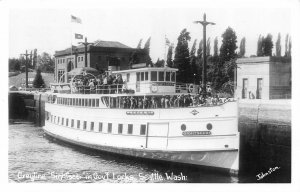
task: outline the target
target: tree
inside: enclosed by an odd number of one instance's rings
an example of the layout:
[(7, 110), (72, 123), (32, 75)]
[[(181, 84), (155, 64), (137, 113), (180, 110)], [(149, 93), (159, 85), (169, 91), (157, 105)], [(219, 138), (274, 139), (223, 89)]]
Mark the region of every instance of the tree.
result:
[(54, 63), (54, 58), (49, 54), (45, 52), (43, 52), (40, 56), (39, 54), (37, 58), (38, 62), (37, 61), (39, 69), (40, 71), (41, 69), (41, 72), (49, 73), (53, 73), (54, 71), (55, 64)]
[(201, 38), (201, 42), (200, 40), (198, 51), (197, 49), (196, 64), (198, 69), (197, 73), (198, 73), (197, 83), (198, 82), (200, 81), (202, 77), (203, 59), (203, 41)]
[(161, 60), (158, 58), (157, 62), (154, 64), (154, 67), (164, 67), (164, 65), (165, 61), (163, 59)]
[(177, 66), (178, 70), (177, 77), (178, 82), (187, 83), (189, 83), (193, 81), (193, 79), (191, 75), (190, 58), (189, 53), (188, 41), (191, 39), (190, 34), (186, 29), (183, 29), (180, 34), (178, 38), (178, 42), (176, 47), (175, 50), (174, 63), (176, 68)]
[[(220, 53), (218, 67), (217, 65), (219, 72), (218, 73), (219, 80), (215, 82), (215, 87), (219, 89), (220, 88), (226, 83), (230, 81), (233, 81), (234, 77), (234, 71), (236, 66), (232, 63), (229, 61), (231, 61), (237, 57), (236, 51), (237, 47), (236, 42), (237, 44), (237, 37), (233, 29), (229, 27), (228, 27), (224, 33), (222, 35), (223, 41), (222, 39), (222, 44), (220, 49)], [(230, 65), (227, 64), (230, 63)]]
[(210, 56), (210, 52), (211, 48), (210, 43), (210, 38), (207, 39), (206, 50), (206, 55), (209, 56)]
[(255, 55), (259, 56), (263, 56), (262, 46), (263, 36), (259, 35), (258, 41), (257, 44), (257, 54)]
[(153, 65), (153, 63), (150, 56), (150, 45), (151, 37), (149, 37), (144, 46), (144, 50), (146, 51), (146, 57), (145, 61), (146, 59), (146, 64), (149, 65)]
[(279, 32), (278, 35), (276, 43), (276, 55), (277, 57), (281, 57), (281, 36)]
[(289, 34), (287, 34), (285, 40), (285, 57), (291, 57), (291, 48), (292, 44), (291, 41), (291, 36), (290, 38)]
[(140, 40), (137, 46), (137, 49), (141, 49), (142, 40), (144, 39), (140, 39)]
[(9, 70), (10, 72), (15, 71), (20, 71), (21, 67), (21, 61), (19, 59), (13, 58), (9, 58), (9, 63), (8, 61), (9, 65)]
[(291, 46), (292, 48), (291, 36), (289, 39), (288, 51), (289, 49), (288, 54), (288, 56), (291, 57)]
[(190, 53), (190, 60), (191, 70), (193, 77), (193, 79), (196, 84), (197, 81), (197, 84), (200, 80), (199, 79), (199, 73), (198, 75), (199, 70), (197, 64), (197, 58), (195, 54), (196, 52), (197, 39), (195, 39)]
[(245, 46), (246, 40), (244, 36), (241, 40), (240, 45), (240, 50), (238, 56), (240, 57), (244, 57), (245, 55), (245, 51), (246, 53), (245, 48)]
[(36, 88), (44, 88), (45, 86), (45, 84), (41, 74), (41, 70), (38, 68), (36, 72), (36, 74), (35, 78), (33, 82), (33, 87)]
[(168, 49), (167, 58), (167, 66), (169, 67), (173, 67), (173, 62), (172, 58), (174, 45), (173, 46), (173, 42), (169, 47)]
[(218, 56), (218, 39), (219, 38), (215, 37), (214, 42), (214, 57)]
[(272, 56), (273, 43), (272, 39), (272, 35), (270, 34), (268, 34), (267, 37), (262, 40), (262, 48), (263, 56)]

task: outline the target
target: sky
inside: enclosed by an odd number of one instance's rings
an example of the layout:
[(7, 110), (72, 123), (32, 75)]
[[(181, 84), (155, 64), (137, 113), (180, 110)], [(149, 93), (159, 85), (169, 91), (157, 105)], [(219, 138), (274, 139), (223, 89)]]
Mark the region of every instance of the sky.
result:
[[(198, 44), (202, 38), (202, 25), (193, 23), (194, 20), (203, 20), (203, 14), (206, 13), (208, 21), (216, 22), (216, 25), (207, 27), (207, 37), (211, 37), (211, 54), (213, 51), (213, 41), (216, 36), (221, 47), (222, 35), (227, 28), (231, 27), (236, 33), (239, 47), (240, 39), (246, 37), (246, 56), (256, 54), (257, 41), (260, 34), (265, 36), (269, 33), (273, 34), (274, 51), (278, 33), (281, 34), (282, 53), (284, 49), (285, 34), (291, 34), (291, 10), (289, 6), (273, 6), (269, 7), (264, 5), (260, 6), (233, 6), (214, 4), (217, 6), (207, 6), (203, 3), (195, 3), (188, 6), (115, 6), (111, 5), (107, 6), (97, 6), (66, 8), (67, 6), (58, 8), (45, 6), (39, 7), (34, 6), (25, 8), (18, 6), (10, 8), (9, 13), (9, 57), (17, 57), (26, 50), (32, 50), (37, 47), (38, 53), (47, 52), (53, 55), (55, 51), (64, 49), (78, 43), (74, 38), (74, 33), (79, 33), (87, 37), (89, 43), (99, 39), (109, 41), (118, 41), (135, 49), (140, 39), (143, 39), (142, 48), (148, 38), (151, 37), (150, 56), (154, 62), (157, 58), (164, 59), (167, 49), (165, 46), (165, 36), (176, 46), (178, 37), (181, 31), (185, 28), (190, 32), (191, 40), (188, 45), (191, 47), (195, 39), (198, 39)], [(78, 17), (82, 20), (82, 24), (71, 23), (71, 15)]]

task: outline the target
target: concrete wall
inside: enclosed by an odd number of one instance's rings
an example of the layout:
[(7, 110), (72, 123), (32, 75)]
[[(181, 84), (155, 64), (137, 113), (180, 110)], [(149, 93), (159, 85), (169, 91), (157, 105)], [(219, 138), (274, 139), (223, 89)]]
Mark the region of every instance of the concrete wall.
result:
[(245, 100), (240, 102), (239, 107), (239, 128), (241, 141), (240, 143), (241, 153), (240, 155), (241, 169), (246, 170), (250, 169), (260, 172), (277, 166), (281, 168), (281, 170), (285, 171), (290, 174), (291, 170), (291, 109), (290, 100), (271, 100), (267, 101), (259, 100)]

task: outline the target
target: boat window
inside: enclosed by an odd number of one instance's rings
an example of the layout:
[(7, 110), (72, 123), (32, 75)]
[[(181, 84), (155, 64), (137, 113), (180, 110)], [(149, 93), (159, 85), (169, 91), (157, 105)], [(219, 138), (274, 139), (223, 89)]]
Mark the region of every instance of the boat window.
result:
[(83, 130), (86, 130), (87, 122), (88, 121), (84, 121), (83, 124)]
[(128, 134), (132, 134), (133, 132), (133, 124), (128, 124)]
[(102, 122), (99, 122), (99, 132), (102, 132), (102, 128), (103, 126)]
[(123, 124), (118, 124), (118, 134), (122, 134), (123, 130)]
[(58, 124), (60, 123), (60, 117), (58, 117), (57, 125)]
[(157, 81), (157, 71), (151, 71), (151, 81)]
[(141, 81), (144, 81), (144, 72), (141, 72)]
[(99, 99), (96, 99), (96, 107), (99, 107)]
[(89, 106), (92, 106), (92, 99), (89, 99)]
[(91, 122), (90, 126), (90, 130), (93, 131), (94, 131), (94, 122)]
[(108, 133), (111, 133), (112, 131), (112, 123), (108, 123)]
[(73, 98), (73, 104), (75, 107), (75, 98)]
[(148, 72), (145, 72), (145, 81), (148, 81)]
[(146, 133), (146, 125), (142, 124), (140, 128), (140, 135), (145, 135)]
[(67, 124), (69, 123), (69, 119), (67, 117), (66, 120), (66, 126), (70, 126)]
[(62, 125), (64, 125), (64, 118), (62, 118), (61, 126)]
[(170, 81), (170, 72), (166, 72), (166, 81)]
[(85, 99), (85, 106), (88, 106), (88, 99)]
[(95, 107), (95, 99), (92, 99), (92, 106)]
[(81, 99), (79, 99), (79, 106), (81, 106)]
[(51, 115), (51, 122), (53, 122), (53, 115)]
[(159, 81), (164, 81), (164, 73), (165, 72), (161, 71), (159, 73)]
[(173, 72), (171, 74), (171, 81), (174, 82), (175, 82), (175, 78), (176, 74), (177, 73)]
[(136, 75), (137, 81), (140, 81), (140, 72), (137, 72)]
[(80, 129), (80, 120), (77, 120), (77, 128)]
[(131, 81), (130, 80), (130, 73), (127, 73), (126, 78), (127, 82)]
[(71, 119), (71, 126), (73, 129), (74, 125), (74, 119)]

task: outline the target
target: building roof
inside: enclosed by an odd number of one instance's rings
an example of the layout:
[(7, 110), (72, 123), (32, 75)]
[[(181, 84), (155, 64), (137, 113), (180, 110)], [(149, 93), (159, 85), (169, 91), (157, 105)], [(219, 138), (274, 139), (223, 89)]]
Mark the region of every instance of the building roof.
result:
[[(88, 45), (88, 49), (89, 51), (92, 47), (99, 48), (109, 48), (126, 49), (134, 49), (117, 41), (109, 41), (97, 40), (93, 42), (91, 43), (93, 44)], [(65, 49), (64, 50), (60, 50), (55, 52), (55, 56), (59, 56), (72, 53), (71, 52), (71, 47)], [(77, 46), (72, 46), (73, 50), (74, 53), (77, 48), (78, 53), (79, 52), (83, 52), (84, 50), (84, 46), (85, 45), (81, 44)]]

